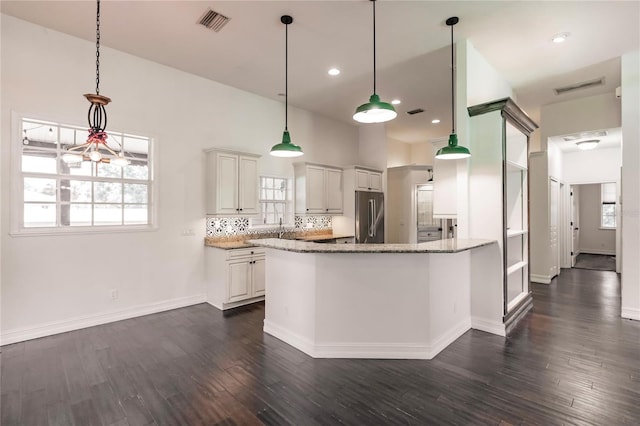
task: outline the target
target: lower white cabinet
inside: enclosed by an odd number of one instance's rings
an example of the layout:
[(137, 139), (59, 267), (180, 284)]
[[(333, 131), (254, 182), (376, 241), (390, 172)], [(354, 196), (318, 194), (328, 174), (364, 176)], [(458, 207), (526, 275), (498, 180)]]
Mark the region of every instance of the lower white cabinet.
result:
[(214, 306), (223, 310), (263, 300), (265, 293), (265, 256), (264, 249), (258, 248), (225, 250), (213, 248), (207, 248), (206, 264), (208, 285), (207, 292), (207, 301)]

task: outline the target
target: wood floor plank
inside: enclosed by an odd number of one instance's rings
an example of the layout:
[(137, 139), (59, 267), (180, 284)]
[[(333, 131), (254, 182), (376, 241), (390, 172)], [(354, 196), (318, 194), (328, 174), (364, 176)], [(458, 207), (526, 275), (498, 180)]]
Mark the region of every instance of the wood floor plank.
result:
[(207, 303), (3, 347), (1, 355), (1, 426), (64, 425), (146, 426), (151, 425), (398, 425), (635, 425), (640, 422), (640, 322), (620, 319), (620, 281), (616, 273), (585, 270), (564, 271), (551, 285), (533, 285), (534, 307), (507, 339), (471, 329), (431, 361), (403, 360), (314, 359), (263, 332), (264, 304), (256, 304), (223, 313)]

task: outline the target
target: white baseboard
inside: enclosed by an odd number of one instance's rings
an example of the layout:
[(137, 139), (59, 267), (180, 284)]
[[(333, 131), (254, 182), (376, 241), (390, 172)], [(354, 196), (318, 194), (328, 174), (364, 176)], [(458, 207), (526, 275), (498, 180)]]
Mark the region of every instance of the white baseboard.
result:
[(622, 307), (621, 312), (621, 318), (636, 320), (640, 321), (640, 309), (636, 308), (628, 308)]
[(547, 275), (530, 274), (530, 278), (532, 282), (533, 282), (545, 284), (550, 284), (551, 282), (551, 277)]
[(0, 345), (5, 345), (57, 334), (94, 326), (132, 318), (165, 311), (202, 303), (206, 301), (206, 294), (199, 294), (201, 295), (190, 296), (135, 306), (128, 308), (84, 316), (46, 323), (34, 326), (5, 331), (0, 336)]
[(367, 343), (363, 342), (315, 343), (307, 338), (291, 332), (265, 319), (263, 331), (291, 345), (314, 358), (346, 358), (369, 359), (431, 359), (470, 329), (470, 321), (466, 320), (446, 332), (432, 345), (403, 343)]
[(248, 299), (236, 302), (219, 304), (213, 302), (209, 300), (205, 301), (212, 306), (222, 311), (251, 304), (265, 300), (265, 296), (260, 296)]
[(501, 336), (506, 336), (506, 332), (504, 324), (501, 322), (497, 322), (488, 320), (481, 318), (475, 317), (471, 317), (471, 328), (493, 334)]
[(578, 253), (583, 254), (591, 254), (606, 255), (615, 256), (616, 254), (615, 250), (609, 250), (589, 249), (583, 249)]

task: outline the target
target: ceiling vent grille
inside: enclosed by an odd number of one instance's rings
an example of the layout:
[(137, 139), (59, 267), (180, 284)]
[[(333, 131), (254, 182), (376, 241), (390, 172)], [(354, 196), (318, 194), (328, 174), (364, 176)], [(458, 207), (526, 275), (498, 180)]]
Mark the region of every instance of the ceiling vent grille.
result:
[(407, 111), (407, 114), (412, 115), (418, 114), (423, 112), (425, 111), (421, 108), (417, 108), (409, 111)]
[(605, 77), (600, 77), (600, 78), (592, 80), (582, 82), (567, 86), (553, 89), (556, 95), (561, 95), (572, 91), (584, 89), (597, 86), (603, 85), (605, 81)]
[(231, 19), (219, 13), (209, 9), (209, 10), (205, 12), (201, 19), (197, 23), (201, 25), (218, 33)]

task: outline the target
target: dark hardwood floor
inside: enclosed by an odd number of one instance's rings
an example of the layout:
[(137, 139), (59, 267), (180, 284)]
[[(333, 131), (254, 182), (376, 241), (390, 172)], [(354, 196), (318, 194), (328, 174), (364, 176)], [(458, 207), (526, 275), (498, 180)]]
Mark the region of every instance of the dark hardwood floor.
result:
[(616, 273), (575, 269), (566, 271), (550, 285), (534, 285), (534, 307), (508, 340), (472, 329), (431, 361), (395, 360), (316, 360), (261, 332), (265, 306), (255, 305), (226, 316), (208, 304), (204, 304), (2, 347), (1, 361), (1, 425), (197, 425), (294, 424), (298, 425), (469, 424), (545, 424), (639, 425), (640, 421), (640, 323), (620, 319), (620, 283)]

